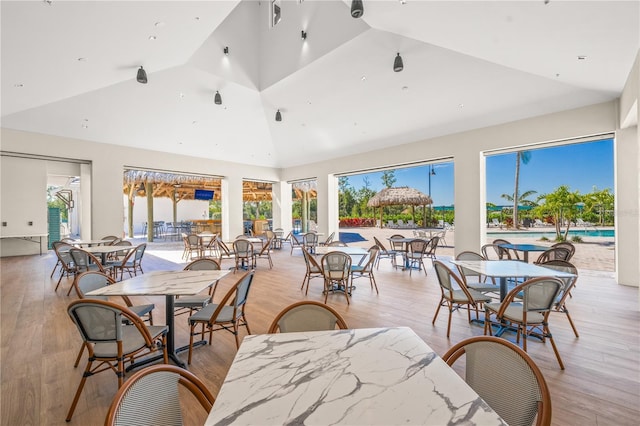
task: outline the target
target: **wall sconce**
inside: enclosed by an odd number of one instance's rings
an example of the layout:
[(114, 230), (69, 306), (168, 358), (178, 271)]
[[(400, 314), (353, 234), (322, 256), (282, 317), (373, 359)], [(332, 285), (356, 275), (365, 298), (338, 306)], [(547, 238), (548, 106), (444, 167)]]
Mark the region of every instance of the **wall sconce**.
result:
[(307, 34), (303, 29), (301, 32), (301, 38), (302, 40), (306, 40), (307, 36)]
[(224, 46), (223, 52), (227, 57), (229, 54), (229, 48), (227, 45), (225, 48)]

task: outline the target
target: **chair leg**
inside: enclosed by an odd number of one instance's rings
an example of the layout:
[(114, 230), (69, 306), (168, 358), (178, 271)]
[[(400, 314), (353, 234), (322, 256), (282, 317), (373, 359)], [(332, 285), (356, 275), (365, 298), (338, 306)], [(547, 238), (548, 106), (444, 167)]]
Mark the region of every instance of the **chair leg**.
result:
[(449, 301), (447, 301), (449, 310), (448, 322), (447, 333), (447, 338), (451, 337), (450, 336), (451, 321), (453, 309), (453, 303)]
[(67, 422), (71, 421), (72, 416), (74, 412), (78, 401), (81, 394), (86, 381), (88, 377), (92, 375), (91, 371), (91, 367), (93, 362), (94, 361), (90, 358), (85, 369), (84, 373), (73, 400), (68, 412), (66, 419)]
[(193, 344), (193, 340), (195, 325), (197, 324), (193, 323), (190, 327), (190, 334), (188, 352), (188, 365), (191, 365), (192, 356)]
[(553, 350), (555, 354), (560, 367), (563, 371), (565, 369), (564, 366), (563, 362), (558, 351), (554, 340), (547, 325), (543, 325), (544, 332), (543, 334), (547, 337), (548, 337), (551, 343)]
[(375, 287), (376, 293), (379, 294), (379, 293), (376, 281), (375, 282), (375, 278), (372, 272), (370, 274), (370, 280), (373, 285), (372, 288)]
[(435, 325), (435, 322), (439, 313), (439, 311), (441, 307), (444, 300), (445, 299), (441, 297), (440, 302), (439, 300), (438, 306), (435, 313), (432, 321), (432, 325)]
[(76, 367), (78, 366), (85, 348), (86, 344), (87, 343), (83, 342), (74, 364), (74, 368), (78, 368)]

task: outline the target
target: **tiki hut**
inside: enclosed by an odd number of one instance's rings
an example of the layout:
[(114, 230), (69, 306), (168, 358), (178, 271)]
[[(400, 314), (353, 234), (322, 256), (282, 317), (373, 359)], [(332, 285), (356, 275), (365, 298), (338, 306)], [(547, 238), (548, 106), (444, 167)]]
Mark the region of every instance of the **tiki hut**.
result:
[(409, 205), (413, 207), (431, 205), (432, 201), (431, 197), (421, 192), (414, 188), (406, 187), (392, 187), (383, 189), (368, 200), (367, 207), (379, 207), (380, 215), (380, 227), (383, 227), (383, 207), (393, 205)]

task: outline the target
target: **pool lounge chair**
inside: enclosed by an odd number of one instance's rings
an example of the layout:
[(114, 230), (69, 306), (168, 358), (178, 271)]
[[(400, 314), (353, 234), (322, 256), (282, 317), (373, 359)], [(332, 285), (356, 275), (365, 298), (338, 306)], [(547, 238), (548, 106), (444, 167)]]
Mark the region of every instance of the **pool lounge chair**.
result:
[(576, 226), (581, 227), (593, 227), (594, 225), (590, 222), (584, 221), (583, 219), (579, 218), (577, 219), (576, 220)]

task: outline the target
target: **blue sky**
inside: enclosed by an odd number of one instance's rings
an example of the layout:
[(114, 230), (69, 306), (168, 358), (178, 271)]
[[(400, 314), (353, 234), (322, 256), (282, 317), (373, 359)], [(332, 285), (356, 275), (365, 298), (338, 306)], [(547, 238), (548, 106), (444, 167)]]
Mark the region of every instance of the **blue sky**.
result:
[[(608, 140), (532, 150), (530, 161), (520, 169), (520, 192), (533, 190), (538, 192), (530, 198), (534, 201), (537, 195), (551, 192), (560, 185), (567, 184), (572, 192), (578, 190), (581, 194), (590, 193), (595, 185), (599, 190), (608, 188), (613, 191), (614, 176), (613, 171), (613, 140)], [(510, 204), (500, 196), (505, 193), (513, 194), (516, 153), (487, 156), (487, 201), (499, 205)], [(453, 162), (432, 165), (436, 174), (431, 176), (431, 194), (435, 205), (452, 205), (454, 201), (454, 189)], [(410, 186), (429, 194), (429, 166), (395, 169), (396, 182), (394, 186)], [(357, 190), (364, 186), (363, 177), (368, 176), (371, 189), (378, 191), (383, 188), (381, 177), (383, 172), (375, 172), (349, 176), (349, 185)]]

